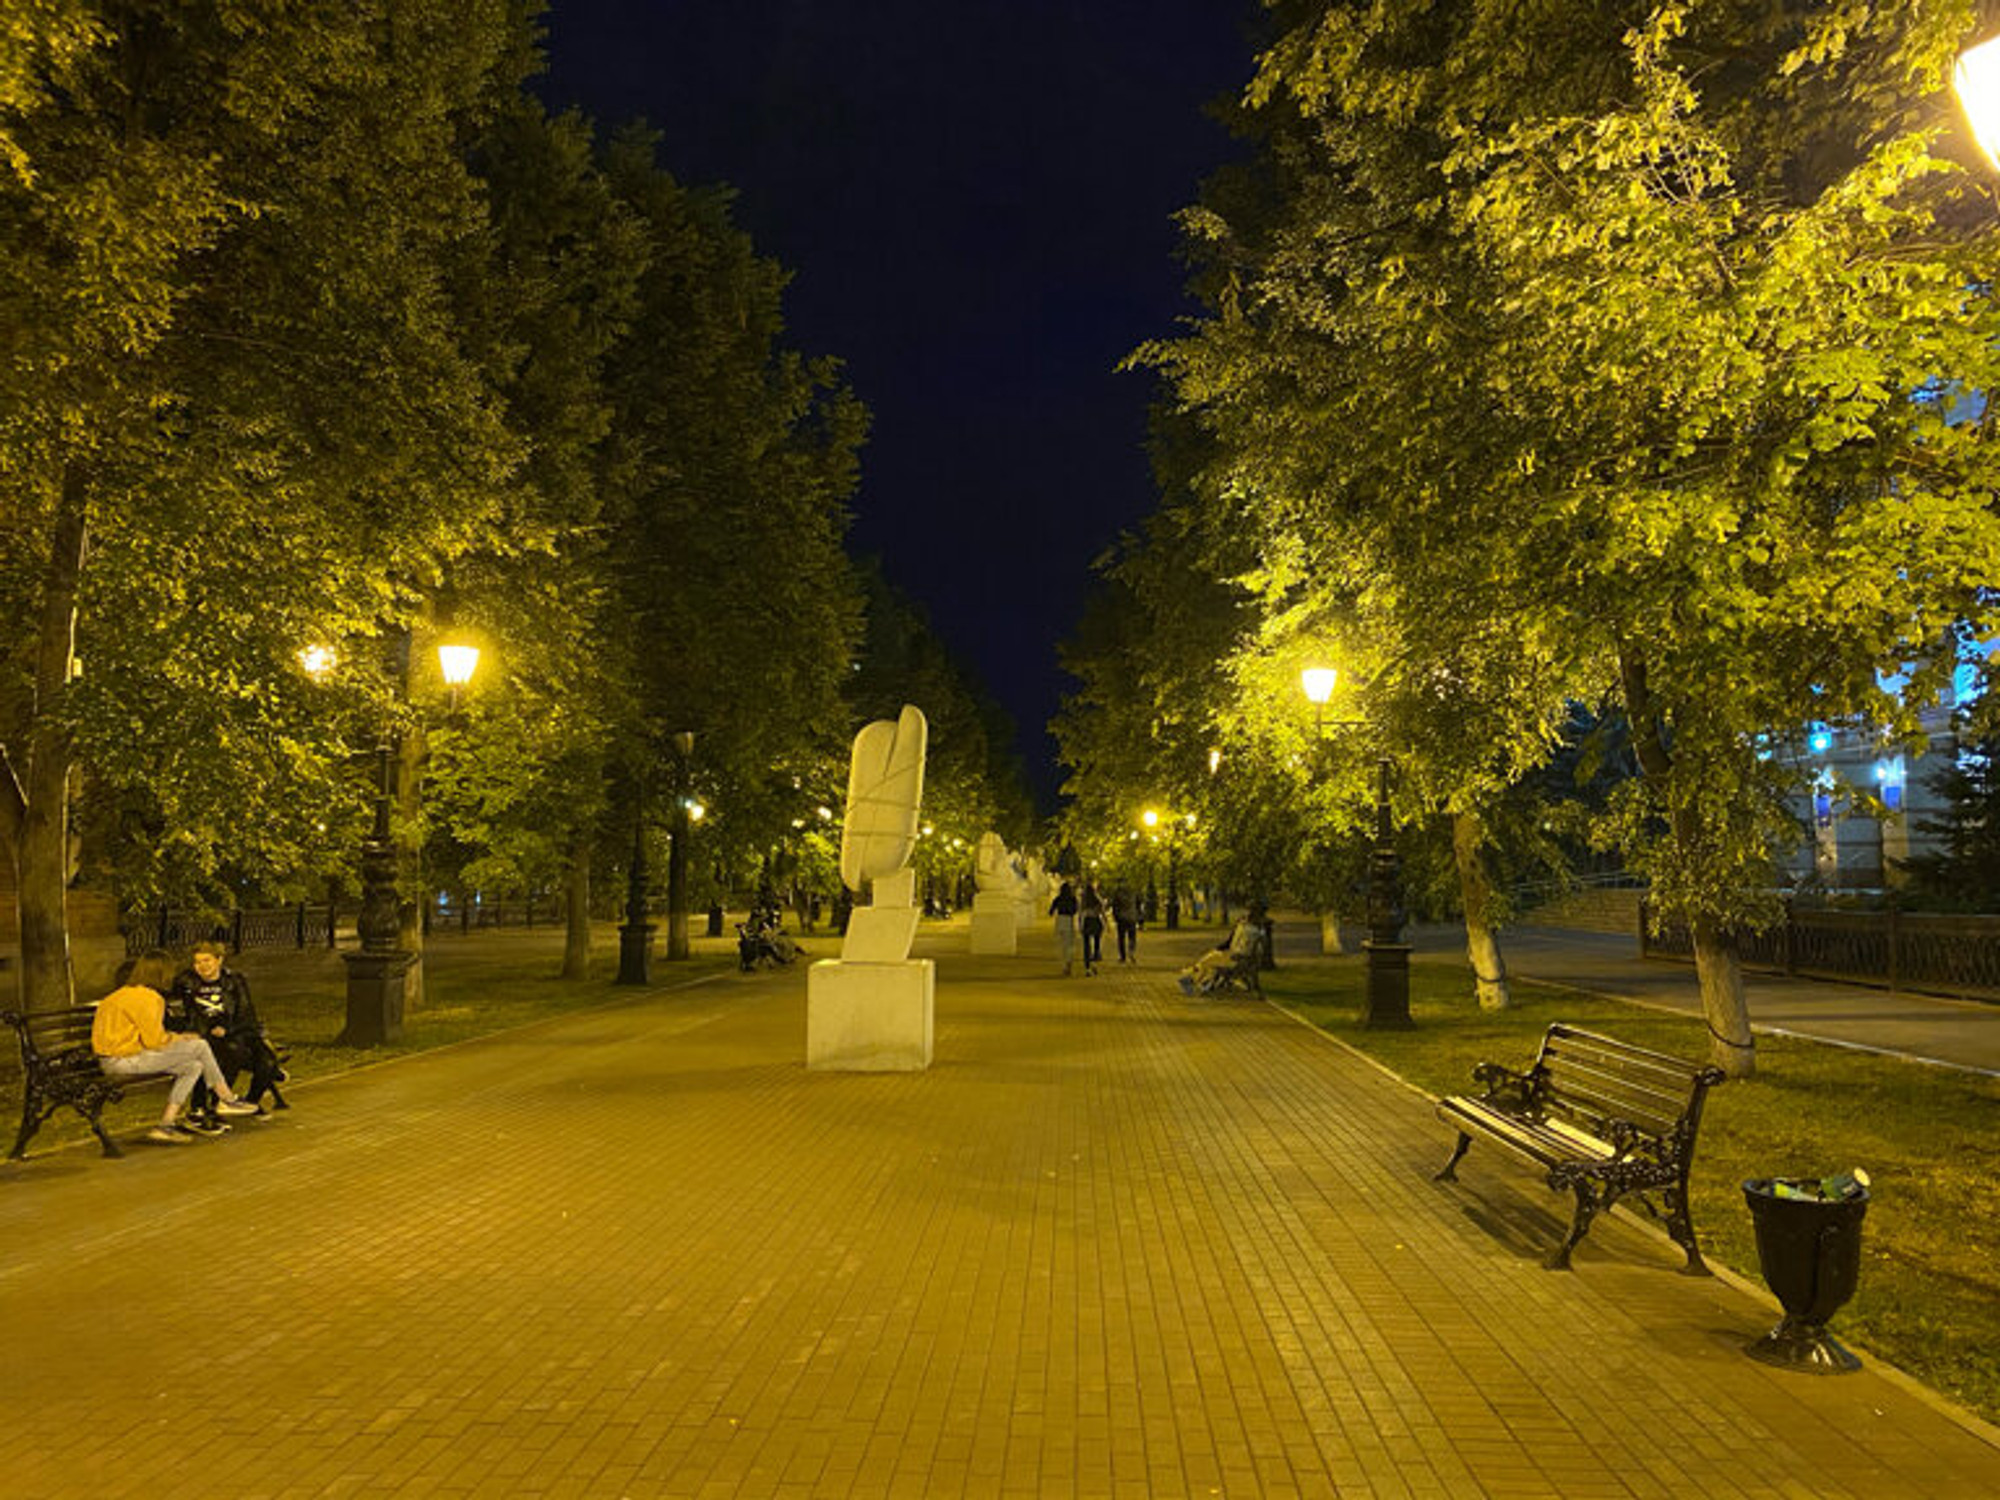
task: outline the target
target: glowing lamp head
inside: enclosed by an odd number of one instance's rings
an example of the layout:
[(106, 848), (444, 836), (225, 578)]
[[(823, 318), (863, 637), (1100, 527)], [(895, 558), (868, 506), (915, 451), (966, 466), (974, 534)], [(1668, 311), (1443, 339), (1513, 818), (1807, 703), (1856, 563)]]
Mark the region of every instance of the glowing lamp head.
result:
[(687, 814), (691, 822), (700, 822), (705, 816), (707, 807), (698, 801), (689, 798), (686, 803)]
[(445, 644), (437, 647), (441, 671), (446, 684), (453, 688), (460, 688), (469, 683), (478, 665), (481, 650), (474, 646), (459, 644)]
[(1809, 736), (1808, 743), (1812, 752), (1818, 754), (1825, 754), (1832, 748), (1833, 738), (1829, 731), (1822, 729), (1813, 731)]
[(1975, 137), (1990, 161), (2000, 162), (2000, 36), (1967, 50), (1958, 58), (1954, 71), (1954, 88)]
[(1208, 768), (1212, 776), (1218, 771), (1222, 758), (1222, 753), (1219, 748), (1211, 748), (1208, 752)]
[(1327, 667), (1312, 667), (1304, 670), (1301, 675), (1302, 686), (1307, 699), (1316, 705), (1323, 706), (1330, 700), (1337, 681), (1337, 670)]
[(1157, 826), (1159, 822), (1159, 814), (1155, 809), (1147, 808), (1141, 813), (1141, 821), (1144, 827), (1151, 829)]
[(298, 657), (301, 667), (309, 676), (317, 679), (323, 677), (331, 671), (336, 663), (335, 653), (329, 648), (321, 645), (311, 645), (299, 650)]

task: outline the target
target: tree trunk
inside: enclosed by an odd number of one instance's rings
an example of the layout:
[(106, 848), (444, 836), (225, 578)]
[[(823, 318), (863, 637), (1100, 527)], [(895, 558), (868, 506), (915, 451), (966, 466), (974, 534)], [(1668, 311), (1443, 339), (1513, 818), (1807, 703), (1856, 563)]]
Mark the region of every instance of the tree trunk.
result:
[(591, 847), (588, 839), (579, 836), (571, 846), (565, 890), (566, 912), (566, 931), (562, 975), (564, 979), (583, 980), (589, 976), (591, 937), (590, 891)]
[(87, 531), (85, 480), (79, 467), (65, 468), (44, 581), (35, 654), (33, 712), (24, 771), (6, 776), (7, 825), (13, 835), (21, 959), (20, 1001), (26, 1012), (57, 1010), (74, 1002), (68, 933), (66, 894), (69, 876), (68, 795), (71, 748), (60, 721), (60, 705), (72, 672), (76, 597), (85, 554)]
[(1755, 1070), (1755, 1039), (1749, 1023), (1742, 971), (1734, 939), (1712, 918), (1697, 918), (1691, 925), (1698, 981), (1705, 1020), (1709, 1031), (1711, 1060), (1731, 1079), (1751, 1078)]
[[(1714, 916), (1697, 914), (1690, 924), (1704, 1017), (1711, 1039), (1711, 1058), (1729, 1079), (1751, 1078), (1755, 1070), (1754, 1036), (1748, 1020), (1747, 1000), (1734, 940)], [(1682, 856), (1701, 846), (1703, 830), (1691, 805), (1671, 785), (1675, 764), (1650, 694), (1646, 661), (1637, 650), (1621, 642), (1620, 670), (1634, 750), (1645, 776), (1662, 786)]]
[(1475, 812), (1461, 812), (1453, 815), (1453, 846), (1464, 912), (1468, 956), (1475, 978), (1478, 1003), (1482, 1011), (1506, 1010), (1511, 1004), (1511, 992), (1497, 932), (1490, 919), (1494, 899), (1491, 881), (1483, 856), (1484, 826)]
[(1321, 910), (1320, 917), (1321, 950), (1323, 955), (1334, 956), (1343, 955), (1346, 951), (1342, 944), (1338, 912), (1330, 908)]
[(413, 724), (397, 737), (395, 753), (395, 835), (398, 852), (398, 948), (416, 956), (408, 971), (405, 998), (405, 1013), (421, 1010), (425, 997), (423, 904), (430, 899), (422, 871), (421, 774), (426, 748), (421, 726)]

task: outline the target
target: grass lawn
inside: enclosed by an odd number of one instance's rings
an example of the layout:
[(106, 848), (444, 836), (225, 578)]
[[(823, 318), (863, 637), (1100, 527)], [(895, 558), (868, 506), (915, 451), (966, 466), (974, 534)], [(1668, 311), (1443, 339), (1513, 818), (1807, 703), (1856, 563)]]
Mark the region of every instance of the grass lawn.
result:
[[(423, 1006), (407, 1014), (403, 1041), (368, 1050), (335, 1043), (345, 1019), (345, 967), (338, 955), (325, 949), (248, 951), (228, 961), (248, 978), (254, 1003), (272, 1036), (291, 1053), (288, 1065), (294, 1085), (617, 1001), (644, 992), (611, 984), (617, 965), (617, 933), (606, 925), (594, 935), (591, 979), (575, 983), (558, 978), (562, 940), (557, 928), (434, 938), (426, 958), (427, 992)], [(691, 959), (670, 965), (661, 956), (665, 943), (656, 937), (653, 985), (671, 986), (735, 967), (734, 936), (722, 939), (695, 938)], [(104, 1119), (115, 1137), (128, 1137), (157, 1120), (165, 1095), (156, 1085), (106, 1109)], [(20, 1119), (19, 1064), (11, 1030), (0, 1032), (0, 1126), (10, 1147)], [(32, 1156), (90, 1137), (88, 1128), (72, 1110), (62, 1109), (44, 1125), (28, 1147)]]
[[(1760, 1282), (1751, 1221), (1739, 1186), (1745, 1178), (1779, 1175), (1816, 1177), (1859, 1166), (1873, 1178), (1858, 1293), (1832, 1327), (1990, 1420), (2000, 1420), (2000, 1080), (1889, 1059), (1796, 1039), (1761, 1036), (1757, 1077), (1710, 1090), (1698, 1144), (1692, 1183), (1693, 1218), (1706, 1255)], [(1364, 974), (1360, 957), (1291, 960), (1264, 979), (1269, 996), (1434, 1095), (1470, 1091), (1472, 1066), (1485, 1059), (1525, 1068), (1548, 1024), (1563, 1020), (1691, 1060), (1707, 1057), (1707, 1037), (1701, 1021), (1516, 981), (1513, 1009), (1492, 1015), (1476, 1009), (1468, 969), (1424, 962), (1412, 968), (1412, 1009), (1419, 1029), (1403, 1033), (1366, 1031), (1358, 1025)], [(1439, 1166), (1448, 1154), (1451, 1136), (1440, 1125)]]

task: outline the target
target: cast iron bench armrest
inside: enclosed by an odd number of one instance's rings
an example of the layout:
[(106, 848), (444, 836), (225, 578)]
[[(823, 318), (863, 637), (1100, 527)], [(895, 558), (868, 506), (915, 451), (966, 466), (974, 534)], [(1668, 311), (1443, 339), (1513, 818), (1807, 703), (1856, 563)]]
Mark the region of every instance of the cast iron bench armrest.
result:
[(21, 1124), (9, 1159), (24, 1159), (29, 1142), (56, 1110), (68, 1105), (86, 1120), (108, 1157), (123, 1155), (101, 1121), (104, 1106), (122, 1099), (128, 1090), (170, 1082), (172, 1074), (155, 1073), (114, 1076), (104, 1074), (90, 1045), (95, 1008), (87, 1005), (30, 1014), (0, 1011), (0, 1020), (14, 1029), (21, 1054), (23, 1106)]
[(1546, 1260), (1551, 1268), (1569, 1268), (1571, 1250), (1584, 1236), (1592, 1219), (1629, 1193), (1662, 1192), (1669, 1235), (1686, 1251), (1689, 1273), (1706, 1274), (1688, 1209), (1688, 1179), (1706, 1090), (1722, 1078), (1721, 1071), (1557, 1023), (1548, 1029), (1534, 1065), (1524, 1072), (1486, 1061), (1474, 1068), (1474, 1078), (1487, 1089), (1481, 1096), (1449, 1096), (1437, 1102), (1438, 1117), (1458, 1130), (1456, 1146), (1437, 1179), (1451, 1181), (1476, 1132), (1543, 1168), (1549, 1187), (1574, 1193), (1577, 1207), (1568, 1236)]

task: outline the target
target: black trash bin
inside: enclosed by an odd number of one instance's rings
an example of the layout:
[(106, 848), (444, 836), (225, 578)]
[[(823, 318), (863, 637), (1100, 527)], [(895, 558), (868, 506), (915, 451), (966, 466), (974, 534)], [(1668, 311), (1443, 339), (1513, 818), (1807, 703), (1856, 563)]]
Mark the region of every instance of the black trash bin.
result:
[[(1827, 1334), (1825, 1323), (1852, 1297), (1858, 1282), (1862, 1225), (1869, 1201), (1866, 1187), (1854, 1188), (1854, 1197), (1820, 1198), (1817, 1180), (1753, 1179), (1743, 1182), (1765, 1280), (1785, 1310), (1785, 1316), (1772, 1331), (1746, 1347), (1752, 1357), (1776, 1366), (1825, 1374), (1847, 1373), (1860, 1368), (1860, 1359)], [(1780, 1186), (1801, 1195), (1780, 1196)]]

